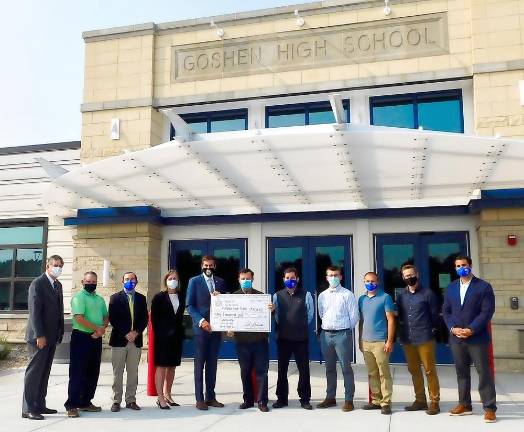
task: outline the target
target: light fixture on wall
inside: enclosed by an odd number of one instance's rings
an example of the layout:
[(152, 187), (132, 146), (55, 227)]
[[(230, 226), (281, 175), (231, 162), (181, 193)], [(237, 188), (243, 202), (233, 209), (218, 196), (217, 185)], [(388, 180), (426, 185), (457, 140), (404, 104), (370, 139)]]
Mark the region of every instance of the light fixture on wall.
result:
[(119, 140), (120, 138), (120, 122), (119, 118), (113, 118), (111, 121), (111, 125), (110, 134), (111, 140)]
[(225, 34), (225, 32), (222, 28), (218, 27), (214, 21), (215, 20), (211, 20), (210, 23), (210, 27), (216, 29), (216, 33), (219, 38), (223, 38)]
[(385, 6), (383, 10), (384, 15), (389, 16), (391, 13), (391, 7), (389, 5), (390, 0), (384, 0), (385, 4)]
[(296, 26), (300, 28), (304, 26), (305, 22), (304, 18), (300, 16), (299, 10), (297, 8), (294, 12), (294, 16), (296, 17)]
[(520, 102), (521, 106), (524, 106), (524, 80), (520, 80), (518, 84), (519, 86), (519, 90)]
[(103, 262), (102, 281), (103, 288), (104, 287), (108, 287), (111, 279), (111, 268), (110, 270), (111, 265), (109, 260), (104, 258)]

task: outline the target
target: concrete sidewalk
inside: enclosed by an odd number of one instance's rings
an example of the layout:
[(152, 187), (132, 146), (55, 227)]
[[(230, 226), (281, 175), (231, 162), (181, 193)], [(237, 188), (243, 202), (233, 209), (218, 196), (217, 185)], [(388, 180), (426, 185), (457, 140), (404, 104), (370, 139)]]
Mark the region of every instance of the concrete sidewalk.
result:
[[(338, 385), (339, 406), (330, 409), (307, 411), (300, 408), (295, 390), (298, 378), (296, 368), (290, 365), (290, 407), (263, 413), (254, 408), (242, 411), (237, 408), (242, 399), (239, 369), (237, 362), (223, 361), (219, 363), (217, 382), (217, 398), (227, 406), (222, 409), (211, 409), (205, 413), (194, 408), (193, 382), (193, 366), (190, 360), (184, 362), (177, 370), (174, 387), (174, 400), (183, 405), (168, 411), (159, 410), (155, 404), (156, 398), (146, 396), (145, 387), (147, 367), (141, 364), (137, 402), (143, 409), (139, 412), (124, 409), (117, 413), (110, 413), (112, 376), (110, 363), (103, 363), (98, 387), (94, 402), (103, 407), (102, 413), (82, 413), (79, 419), (66, 419), (63, 404), (67, 397), (68, 365), (53, 365), (47, 399), (48, 406), (59, 410), (59, 414), (47, 416), (45, 421), (31, 421), (21, 418), (21, 405), (24, 369), (17, 369), (0, 372), (0, 431), (63, 431), (80, 430), (84, 432), (99, 431), (124, 432), (137, 431), (152, 432), (161, 431), (266, 432), (290, 430), (294, 432), (354, 431), (395, 432), (422, 431), (426, 432), (481, 431), (499, 431), (524, 432), (524, 374), (497, 374), (498, 416), (499, 422), (485, 425), (477, 391), (473, 391), (474, 407), (474, 416), (451, 417), (446, 413), (456, 404), (457, 394), (455, 373), (453, 367), (439, 367), (439, 373), (442, 390), (441, 414), (429, 417), (423, 412), (407, 413), (402, 407), (413, 400), (413, 395), (410, 376), (405, 366), (393, 366), (394, 381), (393, 412), (391, 416), (382, 415), (377, 411), (361, 411), (360, 406), (367, 401), (367, 375), (364, 365), (355, 365), (356, 389), (355, 399), (356, 411), (344, 414), (340, 409), (343, 396), (343, 385), (340, 378)], [(311, 363), (312, 404), (321, 401), (325, 395), (325, 381), (323, 364)], [(271, 363), (269, 379), (270, 389), (270, 401), (274, 401), (276, 381), (276, 363)], [(473, 371), (473, 389), (478, 385)]]

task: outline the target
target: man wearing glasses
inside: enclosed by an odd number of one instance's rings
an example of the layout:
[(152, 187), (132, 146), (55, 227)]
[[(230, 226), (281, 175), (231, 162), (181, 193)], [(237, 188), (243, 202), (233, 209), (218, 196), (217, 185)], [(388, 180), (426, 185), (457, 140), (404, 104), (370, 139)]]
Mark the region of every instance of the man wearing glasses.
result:
[(450, 415), (455, 416), (472, 415), (471, 395), (470, 391), (471, 385), (470, 366), (473, 362), (479, 376), (479, 392), (485, 413), (484, 420), (489, 423), (496, 422), (496, 394), (494, 382), (494, 377), (489, 365), (489, 349), (490, 337), (488, 325), (495, 311), (495, 301), (493, 289), (489, 283), (473, 275), (471, 270), (472, 262), (471, 258), (467, 256), (458, 256), (455, 260), (455, 268), (459, 278), (451, 283), (446, 290), (443, 308), (443, 318), (451, 334), (449, 339), (455, 365), (458, 383), (459, 401), (458, 405), (450, 411)]

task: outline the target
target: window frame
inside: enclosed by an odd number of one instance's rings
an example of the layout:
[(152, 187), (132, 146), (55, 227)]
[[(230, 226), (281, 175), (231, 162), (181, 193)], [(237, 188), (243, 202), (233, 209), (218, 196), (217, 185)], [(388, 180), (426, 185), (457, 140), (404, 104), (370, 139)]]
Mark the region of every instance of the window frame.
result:
[[(318, 101), (314, 102), (310, 102), (287, 104), (265, 106), (265, 128), (274, 128), (269, 126), (269, 118), (276, 113), (287, 114), (285, 113), (294, 114), (299, 114), (303, 112), (305, 116), (305, 126), (310, 125), (310, 117), (309, 119), (310, 112), (320, 112), (318, 110), (325, 107), (331, 109), (330, 101)], [(342, 102), (343, 106), (347, 111), (346, 122), (350, 124), (350, 106), (349, 99), (343, 99)]]
[(0, 277), (0, 282), (7, 282), (10, 284), (9, 293), (9, 305), (7, 310), (0, 310), (0, 315), (11, 314), (27, 314), (29, 309), (14, 309), (14, 294), (16, 282), (30, 282), (38, 276), (16, 277), (16, 262), (18, 249), (42, 249), (42, 253), (41, 274), (45, 269), (45, 265), (47, 258), (48, 224), (48, 219), (32, 219), (28, 220), (20, 219), (7, 221), (0, 221), (0, 228), (23, 227), (42, 227), (42, 238), (41, 243), (23, 243), (1, 244), (0, 249), (13, 249), (13, 260), (11, 264), (11, 275), (8, 277)]
[[(191, 126), (191, 121), (196, 122), (207, 122), (207, 131), (204, 133), (211, 133), (211, 125), (213, 121), (230, 120), (244, 120), (244, 130), (248, 129), (248, 108), (238, 108), (240, 109), (235, 109), (215, 111), (188, 113), (179, 114), (182, 119)], [(170, 130), (170, 140), (175, 139), (175, 129), (171, 123)]]
[(389, 106), (393, 104), (407, 104), (411, 103), (413, 106), (413, 111), (414, 129), (418, 129), (420, 127), (419, 120), (418, 103), (436, 102), (450, 100), (458, 100), (460, 108), (460, 132), (454, 132), (457, 133), (464, 133), (464, 115), (463, 92), (461, 88), (455, 89), (423, 92), (378, 96), (371, 96), (369, 99), (369, 103), (370, 125), (374, 125), (374, 118), (373, 107), (380, 107)]

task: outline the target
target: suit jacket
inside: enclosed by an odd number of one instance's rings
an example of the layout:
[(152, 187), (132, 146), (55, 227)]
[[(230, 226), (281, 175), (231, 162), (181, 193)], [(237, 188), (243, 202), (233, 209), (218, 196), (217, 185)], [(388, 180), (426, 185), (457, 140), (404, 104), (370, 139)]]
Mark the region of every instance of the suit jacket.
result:
[[(192, 319), (194, 335), (199, 335), (202, 331), (198, 324), (202, 318), (209, 322), (210, 314), (211, 295), (207, 284), (203, 274), (201, 274), (190, 279), (188, 285), (186, 301), (186, 306)], [(222, 293), (226, 293), (225, 281), (217, 276), (213, 276), (215, 287), (216, 290)]]
[(154, 296), (151, 305), (151, 320), (154, 332), (155, 338), (160, 339), (164, 339), (179, 335), (182, 339), (184, 334), (183, 317), (185, 308), (180, 295), (179, 298), (180, 303), (176, 315), (173, 309), (172, 304), (167, 291), (162, 291)]
[(473, 335), (466, 339), (461, 339), (452, 334), (450, 336), (450, 343), (457, 343), (464, 342), (472, 344), (484, 344), (490, 342), (490, 337), (487, 326), (493, 315), (495, 310), (495, 299), (493, 289), (489, 283), (479, 278), (473, 276), (465, 296), (463, 305), (461, 305), (460, 290), (460, 279), (453, 281), (447, 288), (444, 299), (443, 310), (443, 317), (449, 331), (452, 327), (469, 328), (473, 331)]
[(132, 324), (127, 293), (123, 290), (111, 295), (108, 309), (109, 321), (112, 326), (112, 330), (110, 338), (109, 345), (115, 347), (125, 347), (128, 342), (125, 335), (134, 329), (138, 334), (135, 340), (135, 345), (141, 349), (143, 342), (142, 334), (147, 326), (148, 320), (147, 300), (145, 296), (135, 291), (134, 298), (134, 320)]
[(28, 294), (28, 302), (29, 316), (27, 325), (25, 338), (28, 343), (35, 343), (38, 337), (46, 337), (47, 344), (61, 343), (64, 332), (64, 312), (62, 287), (61, 283), (57, 281), (58, 288), (56, 293), (45, 272), (32, 281), (29, 287)]

